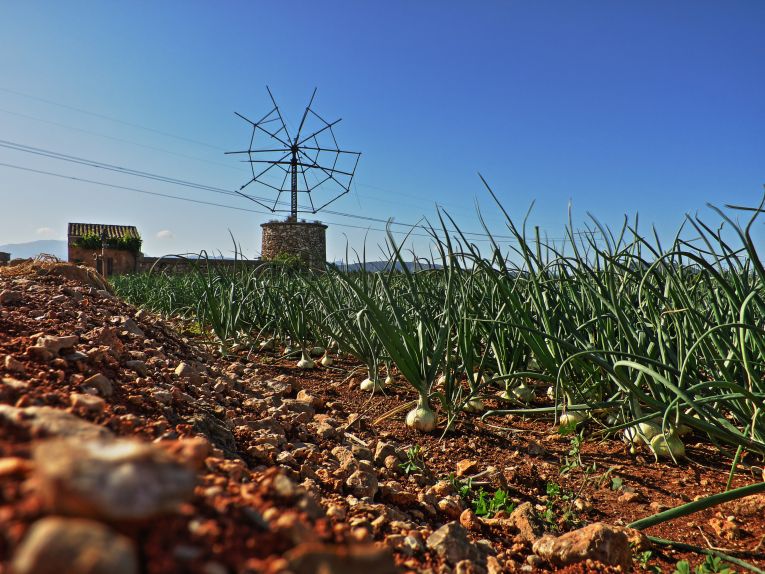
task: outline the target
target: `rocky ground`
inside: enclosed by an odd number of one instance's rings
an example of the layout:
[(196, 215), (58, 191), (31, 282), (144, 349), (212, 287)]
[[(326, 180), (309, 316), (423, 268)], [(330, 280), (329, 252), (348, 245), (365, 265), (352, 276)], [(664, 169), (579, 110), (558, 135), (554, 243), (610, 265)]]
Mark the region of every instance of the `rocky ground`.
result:
[[(562, 569), (568, 571), (626, 571), (654, 564), (667, 569), (683, 556), (698, 561), (694, 555), (651, 547), (643, 535), (624, 526), (625, 522), (721, 489), (726, 481), (724, 461), (702, 444), (688, 453), (703, 462), (676, 468), (629, 457), (618, 444), (588, 444), (580, 450), (587, 467), (595, 462), (596, 475), (578, 465), (561, 475), (560, 463), (572, 444), (538, 422), (514, 421), (510, 431), (469, 421), (447, 437), (414, 435), (397, 419), (373, 420), (408, 398), (405, 386), (373, 399), (357, 390), (348, 361), (318, 372), (304, 373), (272, 356), (252, 357), (245, 352), (224, 358), (211, 353), (157, 317), (119, 301), (95, 273), (64, 264), (39, 263), (0, 271), (0, 572), (110, 573), (241, 572), (347, 573), (432, 572), (488, 573)], [(654, 529), (653, 534), (706, 546), (720, 546), (764, 567), (765, 497), (753, 497)], [(508, 494), (507, 504), (479, 517), (474, 495), (478, 488)], [(735, 484), (754, 482), (744, 472)], [(464, 493), (469, 479), (474, 491)]]

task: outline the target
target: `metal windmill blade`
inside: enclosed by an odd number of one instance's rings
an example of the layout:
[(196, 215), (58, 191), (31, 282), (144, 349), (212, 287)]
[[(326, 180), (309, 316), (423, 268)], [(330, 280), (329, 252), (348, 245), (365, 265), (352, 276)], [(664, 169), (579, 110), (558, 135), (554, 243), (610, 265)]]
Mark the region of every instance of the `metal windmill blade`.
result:
[[(271, 92), (266, 88), (274, 107), (256, 123), (241, 114), (235, 113), (253, 127), (248, 149), (226, 153), (248, 155), (244, 162), (250, 163), (252, 178), (241, 186), (237, 193), (259, 204), (273, 212), (288, 212), (291, 218), (296, 219), (298, 211), (316, 213), (350, 191), (350, 187), (361, 153), (339, 149), (333, 128), (342, 120), (328, 122), (311, 108), (316, 93), (315, 89), (301, 119), (297, 132), (293, 138)], [(276, 192), (273, 202), (268, 198), (243, 192), (248, 187), (261, 186), (271, 193)], [(289, 209), (282, 200), (283, 193), (290, 193)]]

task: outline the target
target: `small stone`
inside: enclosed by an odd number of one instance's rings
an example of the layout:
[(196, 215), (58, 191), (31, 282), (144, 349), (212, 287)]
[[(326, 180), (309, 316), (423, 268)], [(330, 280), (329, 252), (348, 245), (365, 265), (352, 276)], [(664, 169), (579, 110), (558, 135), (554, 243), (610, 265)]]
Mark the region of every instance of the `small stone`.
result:
[(415, 506), (418, 502), (417, 496), (407, 491), (398, 483), (394, 481), (389, 481), (380, 487), (381, 498), (390, 503), (400, 507), (404, 507)]
[(279, 473), (274, 476), (271, 486), (275, 494), (280, 498), (287, 500), (291, 500), (297, 495), (298, 491), (297, 487), (294, 482), (283, 474)]
[(455, 491), (453, 486), (450, 482), (445, 480), (441, 480), (436, 483), (432, 488), (433, 494), (437, 496), (442, 497), (455, 494)]
[(374, 459), (373, 453), (370, 449), (357, 444), (353, 444), (351, 449), (353, 454), (356, 458), (360, 460), (364, 460), (372, 462)]
[(387, 457), (392, 456), (396, 457), (396, 449), (393, 444), (382, 441), (378, 441), (375, 450), (373, 460), (378, 465), (383, 465)]
[(90, 520), (47, 517), (39, 520), (33, 524), (14, 556), (13, 561), (13, 571), (17, 574), (60, 574), (63, 570), (68, 574), (137, 574), (139, 570), (137, 555), (132, 542), (105, 525)]
[(335, 504), (331, 504), (327, 507), (326, 514), (328, 517), (336, 519), (338, 521), (344, 521), (346, 517), (347, 513), (345, 507)]
[(22, 298), (22, 294), (17, 291), (6, 289), (0, 292), (0, 305), (12, 305), (21, 302)]
[(535, 554), (532, 554), (526, 557), (526, 563), (533, 568), (537, 569), (541, 568), (545, 561), (539, 556)]
[(80, 393), (70, 393), (70, 399), (73, 410), (79, 410), (79, 409), (98, 414), (104, 411), (105, 407), (105, 401), (101, 398), (93, 395)]
[(377, 492), (378, 488), (378, 482), (374, 473), (356, 469), (346, 481), (346, 485), (354, 495), (359, 498), (373, 498)]
[(450, 495), (441, 499), (437, 502), (437, 506), (442, 513), (449, 518), (457, 520), (465, 509), (464, 503), (460, 497), (455, 495)]
[(51, 351), (43, 347), (37, 346), (31, 346), (27, 348), (25, 355), (31, 359), (41, 362), (47, 362), (53, 359), (54, 355)]
[(649, 509), (655, 513), (661, 512), (668, 509), (670, 507), (665, 504), (661, 503), (657, 501), (654, 501), (649, 504)]
[(478, 470), (479, 466), (477, 461), (467, 459), (463, 459), (458, 462), (456, 468), (456, 476), (461, 477), (470, 474), (474, 474)]
[(323, 401), (303, 389), (302, 389), (297, 393), (296, 400), (310, 405), (315, 408), (321, 408), (323, 405)]
[(129, 318), (122, 317), (119, 326), (122, 329), (128, 332), (141, 338), (145, 338), (145, 333), (137, 324), (133, 319)]
[(530, 502), (524, 502), (515, 508), (508, 519), (508, 522), (517, 530), (521, 539), (527, 542), (532, 543), (538, 539), (544, 532), (544, 527), (533, 507)]
[(11, 355), (6, 355), (4, 361), (5, 369), (9, 371), (14, 373), (21, 374), (25, 373), (26, 369), (23, 363), (22, 363), (16, 359)]
[(75, 335), (71, 335), (69, 336), (42, 336), (37, 341), (36, 346), (43, 348), (56, 355), (63, 349), (72, 348), (79, 340), (79, 336)]
[(463, 511), (460, 515), (459, 520), (461, 525), (469, 531), (479, 531), (481, 527), (480, 521), (475, 513), (472, 509), (468, 508)]
[(125, 366), (135, 372), (141, 376), (147, 376), (149, 371), (147, 366), (145, 362), (140, 360), (130, 360), (125, 362)]
[(630, 492), (625, 492), (618, 497), (617, 501), (624, 504), (635, 503), (643, 502), (645, 500), (644, 496), (640, 493), (636, 491)]
[(82, 386), (85, 388), (91, 388), (96, 390), (101, 396), (110, 397), (113, 393), (113, 384), (111, 380), (101, 373), (98, 373), (84, 380)]
[(462, 560), (455, 565), (454, 570), (454, 574), (485, 574), (486, 570), (471, 560)]
[(304, 543), (287, 552), (284, 556), (288, 563), (288, 570), (295, 574), (313, 574), (321, 572), (328, 574), (357, 574), (361, 571), (365, 574), (396, 574), (398, 570), (388, 549), (368, 544), (361, 544), (345, 546), (334, 546), (315, 543)]
[(469, 560), (478, 561), (480, 556), (476, 546), (469, 541), (465, 528), (457, 522), (449, 522), (431, 534), (426, 541), (427, 546), (452, 566), (464, 560)]
[(181, 362), (176, 368), (174, 372), (178, 377), (190, 380), (193, 384), (197, 384), (202, 381), (199, 372), (195, 369), (189, 364), (185, 362)]
[(729, 541), (738, 540), (741, 536), (741, 531), (738, 525), (733, 521), (718, 517), (714, 517), (708, 522), (715, 534), (719, 537)]
[(160, 446), (174, 458), (188, 467), (197, 470), (202, 468), (207, 457), (212, 454), (212, 446), (206, 438), (199, 436), (170, 441), (163, 441), (157, 444)]

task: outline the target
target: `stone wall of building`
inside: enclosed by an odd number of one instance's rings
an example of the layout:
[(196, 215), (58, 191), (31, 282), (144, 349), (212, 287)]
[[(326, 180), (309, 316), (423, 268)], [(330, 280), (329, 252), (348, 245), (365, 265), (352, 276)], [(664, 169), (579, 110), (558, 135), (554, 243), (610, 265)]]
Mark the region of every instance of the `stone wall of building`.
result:
[(274, 221), (262, 224), (262, 260), (273, 260), (283, 255), (300, 257), (307, 265), (313, 268), (324, 268), (326, 261), (326, 232), (327, 226), (319, 222), (309, 222), (290, 219), (284, 221)]
[[(108, 248), (103, 251), (104, 257), (106, 275), (114, 275), (137, 272), (137, 255), (129, 251), (110, 249)], [(95, 269), (97, 268), (95, 255), (101, 255), (101, 250), (84, 249), (70, 243), (68, 247), (68, 261), (74, 263), (84, 265)]]
[(11, 254), (6, 252), (0, 252), (0, 267), (9, 265)]
[(165, 257), (141, 257), (138, 262), (138, 272), (151, 272), (186, 273), (194, 271), (199, 268), (206, 271), (208, 263), (213, 269), (224, 269), (228, 272), (243, 268), (250, 269), (257, 269), (265, 264), (259, 259), (211, 259), (207, 261), (203, 259), (199, 260), (188, 258), (181, 258), (173, 256), (167, 256)]

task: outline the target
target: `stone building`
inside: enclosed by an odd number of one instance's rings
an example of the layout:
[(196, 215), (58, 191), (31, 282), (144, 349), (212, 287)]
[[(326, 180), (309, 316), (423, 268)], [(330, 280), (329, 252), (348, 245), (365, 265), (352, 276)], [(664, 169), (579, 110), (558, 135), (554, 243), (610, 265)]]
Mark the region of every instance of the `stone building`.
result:
[(10, 259), (11, 254), (6, 252), (0, 252), (0, 267), (9, 265)]
[(79, 223), (68, 223), (68, 261), (94, 268), (100, 273), (106, 276), (137, 272), (141, 255), (140, 251), (141, 239), (136, 227), (131, 226)]
[(270, 261), (285, 257), (298, 257), (309, 267), (317, 269), (323, 269), (326, 263), (326, 232), (327, 226), (317, 221), (315, 222), (298, 221), (294, 218), (289, 217), (284, 221), (272, 221), (262, 224), (262, 243), (261, 254), (263, 260)]

